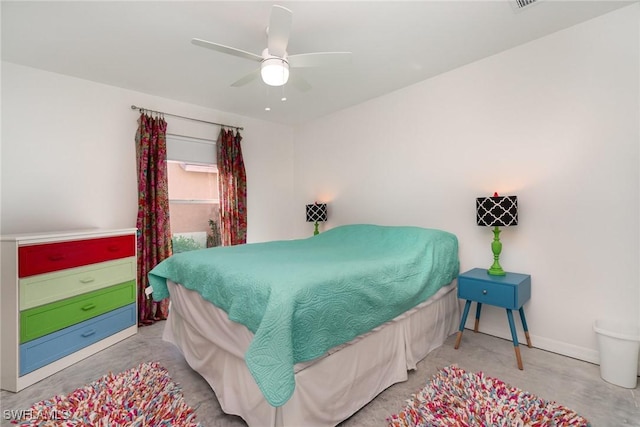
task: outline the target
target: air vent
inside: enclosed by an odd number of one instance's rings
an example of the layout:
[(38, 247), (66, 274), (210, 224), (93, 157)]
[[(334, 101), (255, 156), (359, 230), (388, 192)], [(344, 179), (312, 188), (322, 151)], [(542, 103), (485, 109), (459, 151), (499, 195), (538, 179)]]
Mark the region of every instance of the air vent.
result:
[(520, 10), (524, 8), (528, 7), (539, 1), (540, 0), (511, 0), (512, 4), (516, 10)]
[(532, 4), (536, 2), (538, 0), (515, 0), (516, 6), (521, 9)]

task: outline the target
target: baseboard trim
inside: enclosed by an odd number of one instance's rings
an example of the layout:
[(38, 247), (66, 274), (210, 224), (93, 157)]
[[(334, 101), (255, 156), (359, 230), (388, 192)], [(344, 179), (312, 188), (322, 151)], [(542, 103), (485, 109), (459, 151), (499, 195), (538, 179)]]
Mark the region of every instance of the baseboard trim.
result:
[[(536, 348), (591, 363), (599, 365), (599, 352), (593, 349), (577, 346), (563, 342), (532, 334), (530, 336), (532, 342), (532, 346)], [(489, 328), (482, 328), (479, 332), (511, 341), (512, 339), (511, 335), (502, 331), (496, 330)], [(526, 341), (518, 336), (520, 343), (526, 343)]]

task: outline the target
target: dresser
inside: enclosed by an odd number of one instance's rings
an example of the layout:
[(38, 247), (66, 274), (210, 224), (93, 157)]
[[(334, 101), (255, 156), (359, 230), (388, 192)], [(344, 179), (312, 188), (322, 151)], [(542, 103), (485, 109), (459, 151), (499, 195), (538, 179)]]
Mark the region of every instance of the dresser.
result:
[(17, 392), (87, 357), (137, 333), (136, 228), (107, 230), (81, 230), (61, 232), (6, 235), (0, 238), (1, 275), (0, 382), (1, 389)]

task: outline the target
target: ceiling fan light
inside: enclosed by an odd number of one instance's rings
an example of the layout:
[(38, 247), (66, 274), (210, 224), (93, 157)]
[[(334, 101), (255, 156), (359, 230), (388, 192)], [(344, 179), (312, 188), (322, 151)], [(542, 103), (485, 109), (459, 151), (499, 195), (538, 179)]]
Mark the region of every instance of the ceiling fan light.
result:
[(281, 58), (268, 58), (263, 60), (261, 66), (261, 76), (265, 84), (272, 86), (281, 86), (287, 83), (289, 76), (289, 65), (287, 61)]

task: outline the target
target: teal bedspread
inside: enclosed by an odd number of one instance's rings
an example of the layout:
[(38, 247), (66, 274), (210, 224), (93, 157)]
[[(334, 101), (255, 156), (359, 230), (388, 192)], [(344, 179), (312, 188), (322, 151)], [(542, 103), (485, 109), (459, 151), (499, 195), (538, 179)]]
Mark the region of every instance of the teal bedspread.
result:
[(166, 278), (198, 292), (207, 300), (227, 312), (230, 320), (243, 324), (255, 335), (245, 355), (246, 364), (267, 401), (273, 406), (281, 406), (290, 398), (295, 388), (294, 364), (319, 357), (330, 349), (374, 328), (424, 301), (457, 276), (459, 271), (457, 236), (445, 231), (415, 227), (385, 226), (358, 224), (337, 227), (310, 238), (204, 249), (176, 254), (157, 265), (149, 274), (154, 301), (169, 297)]

